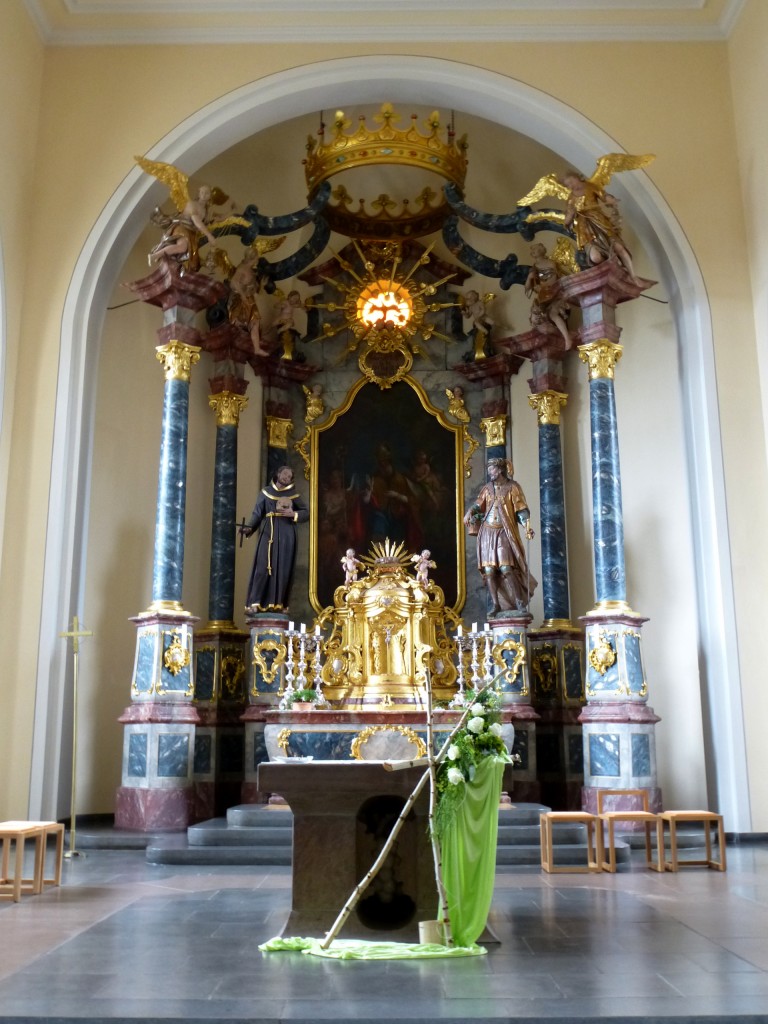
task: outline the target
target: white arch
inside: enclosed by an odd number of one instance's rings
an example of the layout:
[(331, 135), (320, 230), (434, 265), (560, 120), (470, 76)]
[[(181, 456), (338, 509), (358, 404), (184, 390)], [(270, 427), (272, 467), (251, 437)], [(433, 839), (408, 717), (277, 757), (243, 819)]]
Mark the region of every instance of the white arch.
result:
[[(620, 188), (634, 228), (657, 265), (669, 296), (679, 335), (699, 606), (701, 668), (707, 691), (711, 731), (708, 742), (717, 750), (716, 800), (730, 830), (749, 831), (750, 822), (739, 669), (730, 653), (737, 650), (728, 533), (716, 524), (727, 522), (711, 322), (703, 279), (692, 251), (671, 210), (646, 175), (632, 175)], [(51, 817), (55, 812), (65, 664), (56, 629), (79, 608), (85, 581), (81, 538), (85, 537), (96, 358), (105, 307), (117, 274), (132, 246), (136, 210), (149, 214), (152, 181), (135, 167), (121, 184), (92, 229), (75, 268), (63, 311), (40, 638), (30, 815)], [(617, 150), (617, 142), (570, 106), (518, 81), (490, 71), (442, 59), (391, 55), (340, 59), (308, 65), (277, 73), (226, 95), (191, 116), (156, 145), (149, 156), (192, 168), (202, 165), (224, 149), (269, 126), (312, 110), (387, 100), (458, 109), (497, 122), (545, 144), (575, 166), (589, 166), (597, 153)]]

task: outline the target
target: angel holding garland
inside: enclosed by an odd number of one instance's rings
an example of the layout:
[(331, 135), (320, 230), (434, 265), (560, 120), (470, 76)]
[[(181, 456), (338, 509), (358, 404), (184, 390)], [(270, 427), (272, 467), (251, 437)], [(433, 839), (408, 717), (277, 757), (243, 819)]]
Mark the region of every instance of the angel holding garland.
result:
[[(612, 153), (599, 157), (594, 173), (588, 178), (576, 170), (567, 170), (560, 180), (554, 173), (542, 177), (528, 194), (518, 201), (518, 206), (526, 206), (541, 199), (551, 196), (565, 201), (567, 206), (561, 222), (573, 231), (578, 249), (584, 253), (588, 264), (596, 265), (615, 257), (635, 284), (639, 284), (634, 269), (631, 255), (621, 236), (621, 221), (618, 210), (618, 200), (604, 190), (614, 173), (638, 169), (650, 163), (654, 158), (652, 154), (638, 155)], [(548, 212), (532, 214), (526, 220), (549, 219), (560, 219)]]
[(210, 222), (210, 207), (223, 205), (230, 199), (220, 188), (203, 185), (199, 187), (196, 198), (190, 197), (188, 176), (173, 165), (137, 156), (136, 161), (143, 170), (155, 177), (168, 187), (171, 198), (177, 208), (174, 215), (165, 214), (160, 207), (155, 208), (151, 220), (165, 230), (161, 240), (149, 253), (150, 265), (165, 256), (185, 264), (188, 270), (196, 271), (200, 268), (199, 249), (201, 235), (214, 247), (217, 241), (211, 231), (237, 224), (247, 227), (251, 224), (241, 217), (230, 217), (214, 223)]

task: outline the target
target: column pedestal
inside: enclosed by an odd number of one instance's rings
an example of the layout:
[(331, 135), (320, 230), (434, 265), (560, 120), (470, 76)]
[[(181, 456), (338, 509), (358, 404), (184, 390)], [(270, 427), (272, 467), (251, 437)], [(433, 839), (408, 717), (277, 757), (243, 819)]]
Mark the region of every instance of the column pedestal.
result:
[[(620, 615), (602, 614), (595, 612), (581, 618), (586, 630), (586, 688), (587, 704), (580, 716), (584, 735), (584, 776), (583, 809), (596, 812), (598, 790), (602, 788), (617, 789), (647, 789), (649, 796), (649, 806), (652, 811), (661, 810), (661, 793), (657, 784), (655, 726), (660, 719), (647, 704), (648, 689), (642, 660), (641, 627), (648, 619), (629, 613)], [(615, 809), (623, 809), (619, 800)], [(626, 807), (634, 807), (630, 800)]]
[(235, 628), (210, 623), (195, 632), (194, 654), (195, 666), (195, 700), (200, 721), (195, 736), (193, 768), (196, 818), (201, 819), (224, 815), (227, 808), (240, 802), (245, 763), (243, 715), (246, 704), (248, 642), (250, 634)]
[(267, 711), (277, 709), (286, 685), (288, 647), (285, 632), (288, 626), (288, 615), (279, 613), (256, 613), (247, 615), (247, 625), (251, 628), (247, 649), (248, 672), (247, 707), (242, 717), (245, 729), (244, 745), (245, 755), (245, 767), (240, 799), (245, 803), (265, 802), (269, 795), (259, 791), (257, 780), (258, 766), (269, 760), (264, 733)]
[(584, 656), (584, 636), (580, 629), (566, 621), (528, 630), (531, 667), (533, 704), (540, 717), (537, 727), (537, 761), (542, 803), (556, 810), (581, 810), (582, 790), (584, 776), (582, 727), (579, 720), (585, 699)]
[(517, 614), (501, 613), (495, 617), (491, 624), (493, 636), (492, 656), (494, 664), (494, 673), (503, 672), (502, 679), (495, 685), (500, 695), (504, 711), (509, 713), (514, 729), (514, 743), (512, 754), (520, 759), (513, 766), (514, 784), (512, 798), (523, 802), (540, 802), (540, 788), (537, 776), (537, 756), (536, 741), (539, 716), (531, 704), (530, 663), (528, 651), (528, 631), (532, 618), (529, 613)]

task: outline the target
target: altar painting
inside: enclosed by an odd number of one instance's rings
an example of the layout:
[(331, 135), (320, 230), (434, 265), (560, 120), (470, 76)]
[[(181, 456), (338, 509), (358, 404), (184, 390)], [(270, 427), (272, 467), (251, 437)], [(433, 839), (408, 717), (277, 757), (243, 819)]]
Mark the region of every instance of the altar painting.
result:
[(408, 377), (385, 390), (363, 380), (354, 385), (340, 409), (322, 426), (312, 429), (310, 600), (317, 611), (332, 604), (334, 590), (345, 580), (340, 561), (348, 548), (353, 548), (359, 556), (367, 554), (373, 544), (385, 541), (400, 542), (412, 553), (428, 548), (436, 565), (430, 576), (444, 591), (446, 606), (458, 609), (464, 602), (464, 537), (461, 522), (463, 491), (461, 428), (447, 421), (414, 379)]

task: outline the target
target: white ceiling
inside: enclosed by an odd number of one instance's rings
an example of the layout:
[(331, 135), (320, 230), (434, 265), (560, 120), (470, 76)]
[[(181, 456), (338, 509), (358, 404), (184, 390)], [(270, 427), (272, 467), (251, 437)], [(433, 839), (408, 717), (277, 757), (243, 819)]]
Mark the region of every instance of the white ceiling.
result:
[(379, 0), (22, 0), (46, 45), (115, 45), (316, 42), (421, 42), (476, 41), (499, 42), (534, 41), (721, 41), (727, 38), (745, 0), (475, 0), (386, 0), (386, 6)]

